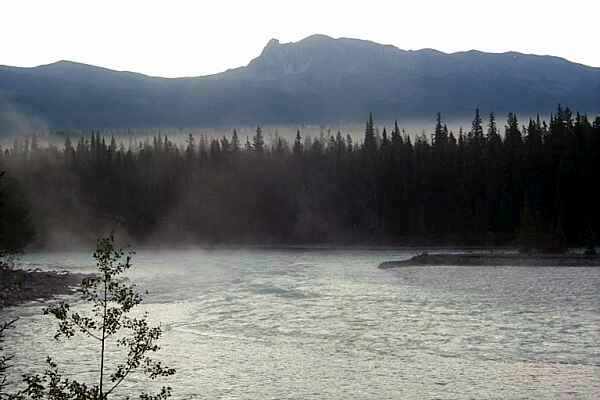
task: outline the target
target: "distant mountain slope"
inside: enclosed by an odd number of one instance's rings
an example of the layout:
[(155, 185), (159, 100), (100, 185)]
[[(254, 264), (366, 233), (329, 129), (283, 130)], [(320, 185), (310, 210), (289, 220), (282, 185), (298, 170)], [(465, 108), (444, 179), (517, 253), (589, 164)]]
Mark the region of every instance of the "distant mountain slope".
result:
[(362, 120), (367, 112), (374, 111), (379, 118), (393, 118), (431, 116), (439, 110), (449, 116), (469, 116), (476, 106), (498, 112), (547, 112), (561, 102), (584, 112), (600, 113), (600, 69), (573, 63), (557, 57), (528, 55), (513, 52), (496, 54), (473, 51), (448, 54), (429, 49), (408, 52), (391, 46), (360, 40), (313, 35), (298, 42), (284, 44), (272, 39), (260, 55), (246, 66), (210, 76), (168, 79), (112, 70), (66, 61), (30, 68), (0, 66), (0, 128), (9, 129), (11, 115), (43, 121), (54, 128), (78, 127), (83, 128), (164, 126), (213, 126), (230, 124), (348, 122)]

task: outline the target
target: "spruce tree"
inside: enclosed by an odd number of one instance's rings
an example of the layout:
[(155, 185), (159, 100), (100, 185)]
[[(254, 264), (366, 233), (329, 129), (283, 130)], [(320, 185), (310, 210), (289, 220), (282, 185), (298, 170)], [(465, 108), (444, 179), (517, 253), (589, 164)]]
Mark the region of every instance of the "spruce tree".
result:
[(396, 152), (398, 151), (402, 143), (402, 138), (400, 130), (398, 124), (397, 119), (394, 123), (394, 128), (391, 134), (391, 143), (393, 147)]
[(383, 148), (387, 148), (390, 143), (388, 137), (386, 128), (384, 127), (382, 134), (381, 146), (383, 150)]
[(472, 123), (472, 128), (470, 132), (469, 131), (470, 138), (474, 144), (479, 145), (483, 144), (484, 138), (482, 123), (482, 119), (480, 115), (480, 109), (476, 107), (475, 116)]
[(489, 116), (488, 130), (487, 133), (488, 139), (489, 139), (498, 135), (498, 133), (495, 114), (492, 111)]
[(237, 131), (238, 130), (234, 129), (231, 141), (231, 148), (233, 153), (238, 153), (240, 150), (240, 143)]
[(442, 124), (442, 120), (441, 113), (438, 112), (436, 116), (436, 123), (432, 143), (433, 146), (439, 149), (444, 149), (447, 143), (448, 137), (447, 127)]
[(373, 116), (370, 112), (368, 120), (366, 124), (365, 133), (364, 137), (363, 148), (368, 157), (372, 157), (376, 154), (377, 150), (377, 143), (374, 125)]
[(187, 142), (186, 153), (186, 157), (188, 161), (192, 160), (195, 156), (196, 152), (195, 141), (193, 136), (191, 133), (188, 135)]
[(302, 154), (303, 150), (303, 146), (302, 139), (300, 132), (300, 130), (297, 130), (297, 131), (294, 143), (293, 150), (294, 155), (298, 156)]
[(522, 143), (522, 134), (519, 128), (518, 120), (516, 114), (512, 113), (508, 114), (506, 130), (505, 131), (505, 142), (507, 146), (511, 152), (516, 152)]
[(336, 149), (336, 153), (339, 160), (342, 154), (346, 149), (346, 145), (343, 137), (341, 131), (338, 130), (335, 140)]
[(352, 138), (350, 134), (347, 134), (346, 137), (346, 147), (348, 152), (350, 152), (354, 151), (354, 147)]
[(264, 140), (262, 132), (262, 129), (259, 124), (256, 129), (256, 133), (253, 139), (252, 149), (256, 152), (259, 153), (263, 153), (264, 151)]

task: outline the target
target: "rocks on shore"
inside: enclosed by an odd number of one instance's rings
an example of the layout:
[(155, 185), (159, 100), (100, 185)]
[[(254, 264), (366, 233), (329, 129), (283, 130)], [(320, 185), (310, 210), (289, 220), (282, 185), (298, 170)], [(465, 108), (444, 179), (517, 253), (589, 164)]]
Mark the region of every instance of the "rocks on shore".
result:
[(32, 270), (7, 269), (9, 270), (0, 270), (0, 308), (40, 299), (46, 299), (58, 295), (71, 294), (87, 275), (83, 274), (74, 274), (62, 272)]
[(503, 254), (481, 253), (439, 254), (432, 254), (424, 253), (406, 260), (392, 261), (385, 262), (379, 265), (379, 269), (385, 269), (401, 267), (428, 266), (549, 266), (572, 267), (593, 267), (600, 266), (600, 256), (591, 255), (569, 254), (560, 255), (548, 254)]

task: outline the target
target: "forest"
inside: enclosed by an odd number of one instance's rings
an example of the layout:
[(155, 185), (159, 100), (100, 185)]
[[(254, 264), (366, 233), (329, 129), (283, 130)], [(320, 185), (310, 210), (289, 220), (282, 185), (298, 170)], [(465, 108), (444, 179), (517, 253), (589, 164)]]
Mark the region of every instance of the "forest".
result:
[(340, 132), (309, 138), (298, 132), (294, 141), (280, 138), (267, 142), (259, 125), (253, 137), (241, 139), (235, 129), (227, 138), (189, 137), (181, 144), (160, 134), (142, 141), (107, 136), (98, 131), (76, 136), (64, 135), (64, 145), (41, 145), (37, 136), (22, 137), (0, 151), (0, 168), (6, 173), (0, 180), (2, 195), (0, 237), (3, 248), (18, 249), (26, 245), (49, 246), (66, 241), (90, 241), (106, 231), (117, 231), (136, 243), (207, 244), (253, 244), (274, 245), (324, 243), (347, 244), (454, 245), (514, 245), (526, 250), (560, 251), (568, 246), (592, 246), (600, 229), (600, 195), (595, 184), (600, 167), (600, 116), (593, 119), (560, 106), (545, 121), (535, 117), (521, 124), (513, 112), (499, 125), (494, 114), (483, 116), (476, 110), (470, 130), (449, 131), (439, 113), (432, 133), (410, 136), (397, 126), (377, 127), (372, 115), (368, 117), (362, 142)]

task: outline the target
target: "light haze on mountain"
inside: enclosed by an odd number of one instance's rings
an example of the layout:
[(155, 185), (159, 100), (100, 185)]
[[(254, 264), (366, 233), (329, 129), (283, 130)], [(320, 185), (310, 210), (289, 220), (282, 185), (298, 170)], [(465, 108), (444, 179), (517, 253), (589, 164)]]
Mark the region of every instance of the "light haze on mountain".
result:
[(516, 112), (529, 114), (546, 113), (561, 103), (584, 112), (597, 113), (600, 109), (600, 69), (579, 64), (557, 57), (522, 54), (517, 52), (487, 53), (473, 50), (448, 54), (431, 49), (409, 51), (364, 40), (313, 35), (297, 42), (282, 43), (276, 39), (270, 40), (259, 55), (245, 66), (206, 76), (178, 78), (152, 77), (132, 72), (124, 72), (68, 61), (63, 61), (31, 68), (0, 66), (0, 128), (6, 132), (20, 125), (16, 121), (42, 121), (51, 129), (78, 128), (179, 127), (214, 127), (244, 124), (352, 123), (364, 120), (369, 111), (383, 119), (432, 117), (438, 111), (453, 119), (471, 115), (476, 107), (498, 113)]

